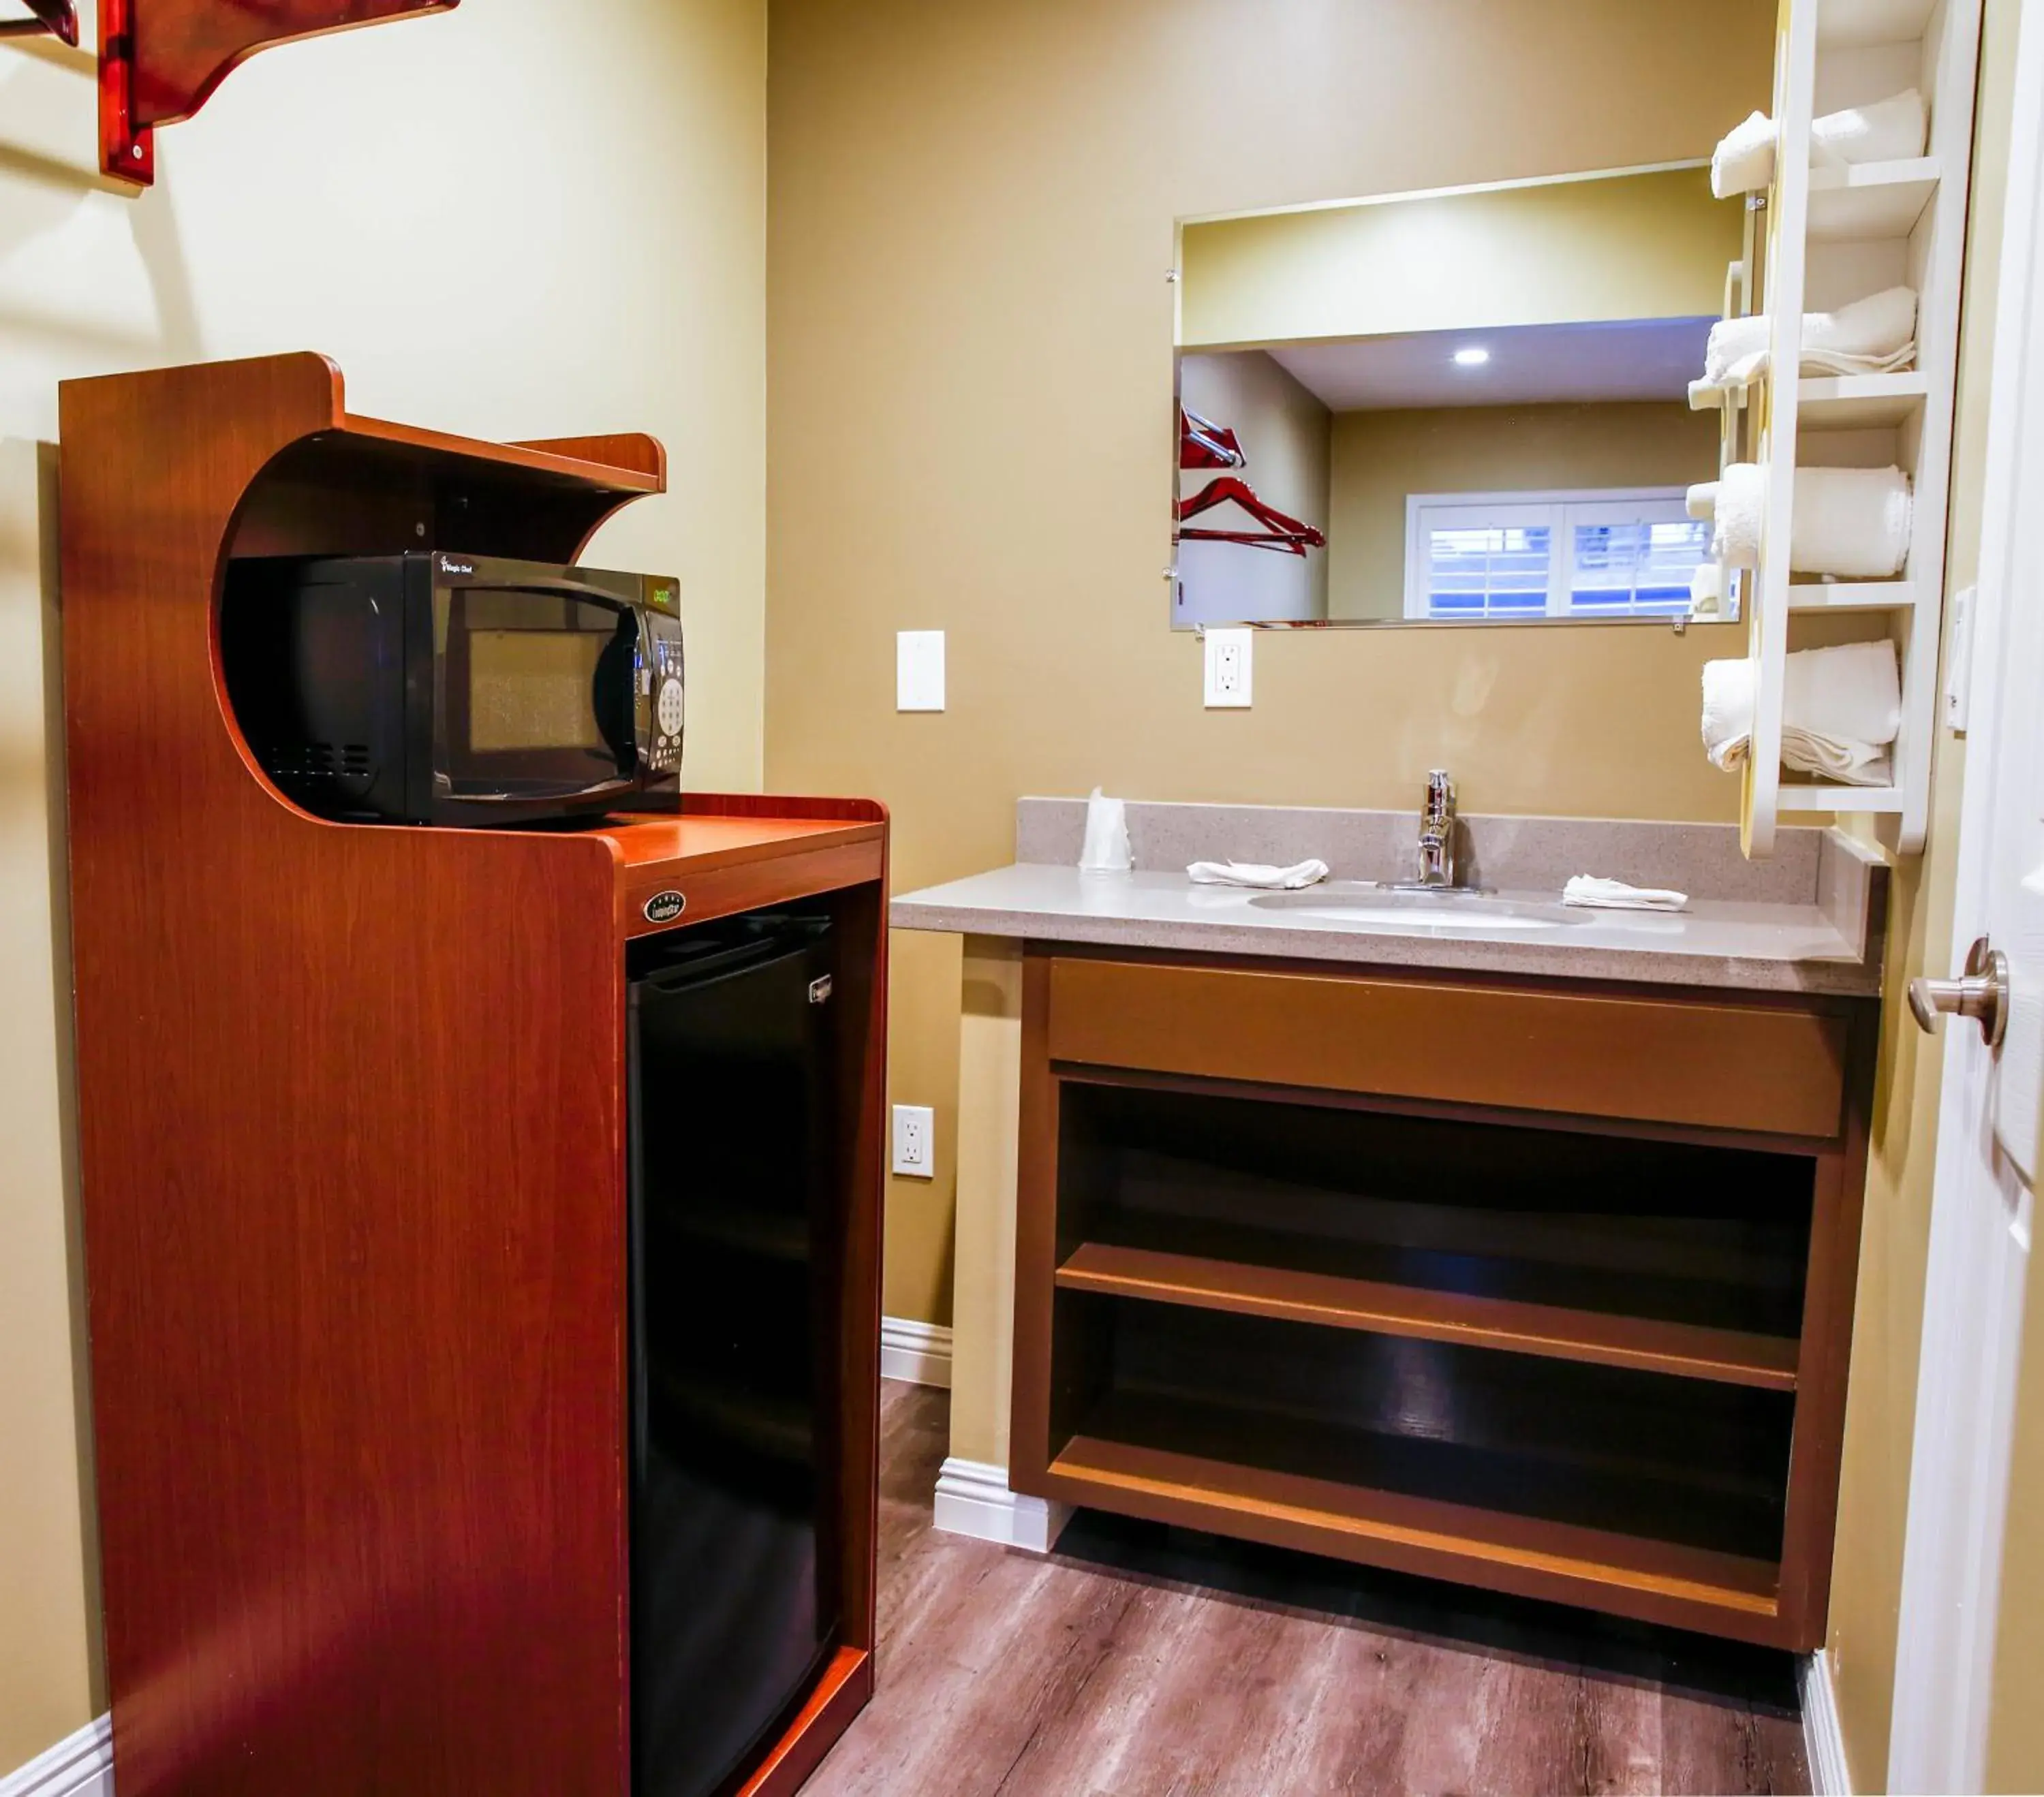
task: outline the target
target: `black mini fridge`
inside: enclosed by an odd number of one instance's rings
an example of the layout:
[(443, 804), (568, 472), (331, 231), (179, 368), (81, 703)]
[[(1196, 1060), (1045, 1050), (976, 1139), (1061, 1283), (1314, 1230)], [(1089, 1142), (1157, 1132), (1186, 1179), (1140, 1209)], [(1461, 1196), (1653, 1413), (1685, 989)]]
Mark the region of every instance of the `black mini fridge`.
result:
[(717, 1797), (786, 1725), (838, 1642), (842, 1611), (831, 1419), (838, 1414), (832, 1195), (837, 1184), (832, 942), (828, 918), (796, 910), (751, 914), (638, 941), (628, 959), (631, 1108), (631, 1688), (634, 1797)]

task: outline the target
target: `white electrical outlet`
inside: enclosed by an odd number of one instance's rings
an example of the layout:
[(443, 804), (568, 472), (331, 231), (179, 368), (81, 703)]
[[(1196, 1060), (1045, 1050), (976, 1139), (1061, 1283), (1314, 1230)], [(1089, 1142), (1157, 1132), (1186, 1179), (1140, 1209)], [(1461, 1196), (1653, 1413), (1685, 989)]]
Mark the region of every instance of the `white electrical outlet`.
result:
[(893, 1107), (893, 1172), (897, 1175), (924, 1178), (933, 1178), (933, 1109), (929, 1107), (897, 1104)]
[(1247, 708), (1251, 705), (1252, 670), (1251, 629), (1231, 628), (1207, 628), (1203, 634), (1204, 701), (1206, 708)]
[(942, 631), (904, 631), (897, 632), (897, 712), (943, 712), (945, 708), (945, 635)]

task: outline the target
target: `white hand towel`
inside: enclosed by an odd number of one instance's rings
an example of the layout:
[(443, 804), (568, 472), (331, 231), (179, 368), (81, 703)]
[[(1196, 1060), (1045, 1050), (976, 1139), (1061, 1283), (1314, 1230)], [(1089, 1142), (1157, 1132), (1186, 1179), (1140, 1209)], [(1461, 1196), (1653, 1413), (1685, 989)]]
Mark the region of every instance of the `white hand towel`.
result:
[(1688, 894), (1675, 889), (1639, 888), (1619, 881), (1579, 874), (1569, 879), (1564, 888), (1563, 901), (1567, 905), (1590, 908), (1678, 912), (1686, 906)]
[(1187, 877), (1196, 884), (1295, 891), (1326, 879), (1329, 871), (1328, 865), (1317, 859), (1308, 859), (1288, 867), (1235, 862), (1197, 862), (1187, 866)]
[(1712, 158), (1711, 181), (1713, 196), (1721, 199), (1767, 186), (1773, 178), (1777, 136), (1774, 124), (1766, 115), (1757, 110), (1731, 132), (1718, 144)]
[(1079, 868), (1085, 872), (1128, 872), (1132, 866), (1132, 856), (1126, 820), (1125, 801), (1103, 797), (1101, 789), (1096, 787), (1089, 796)]
[[(1837, 374), (1892, 372), (1914, 363), (1917, 296), (1914, 289), (1899, 285), (1854, 301), (1834, 312), (1804, 314), (1799, 355), (1802, 373)], [(1692, 405), (1703, 396), (1750, 382), (1765, 371), (1769, 358), (1771, 322), (1765, 314), (1723, 319), (1712, 327), (1707, 342), (1704, 374), (1690, 392)]]
[(1804, 467), (1796, 470), (1789, 561), (1796, 571), (1848, 578), (1886, 578), (1898, 574), (1908, 559), (1913, 498), (1908, 478), (1899, 468), (1870, 469)]
[[(1885, 750), (1894, 741), (1900, 721), (1899, 672), (1893, 644), (1886, 639), (1796, 652), (1785, 658), (1781, 759), (1785, 766), (1850, 784), (1885, 784), (1891, 776)], [(1754, 705), (1753, 666), (1749, 659), (1707, 662), (1702, 673), (1702, 732), (1708, 758), (1721, 770), (1735, 772), (1743, 765), (1750, 747)]]
[(1685, 494), (1685, 509), (1687, 515), (1692, 520), (1707, 522), (1714, 516), (1718, 494), (1718, 484), (1715, 482), (1693, 484), (1689, 486)]
[(1691, 614), (1698, 618), (1715, 617), (1722, 614), (1725, 594), (1725, 571), (1716, 563), (1707, 561), (1699, 564), (1692, 576), (1690, 585)]
[(1766, 470), (1755, 463), (1733, 463), (1722, 470), (1714, 512), (1715, 525), (1712, 549), (1712, 559), (1727, 567), (1758, 566), (1766, 499)]
[(1921, 93), (1913, 87), (1881, 101), (1836, 112), (1814, 119), (1812, 127), (1812, 166), (1834, 167), (1918, 158), (1923, 154), (1927, 135), (1927, 115)]

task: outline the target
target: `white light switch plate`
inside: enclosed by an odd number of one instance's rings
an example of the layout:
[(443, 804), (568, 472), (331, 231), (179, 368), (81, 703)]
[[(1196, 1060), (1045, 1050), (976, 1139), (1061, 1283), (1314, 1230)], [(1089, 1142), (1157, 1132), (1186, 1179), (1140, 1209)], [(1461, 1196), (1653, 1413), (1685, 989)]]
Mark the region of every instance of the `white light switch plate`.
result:
[(933, 1109), (929, 1107), (897, 1104), (893, 1107), (893, 1172), (897, 1175), (924, 1178), (933, 1178)]
[(905, 631), (897, 632), (897, 712), (942, 712), (945, 708), (945, 634), (941, 631)]
[(1247, 708), (1251, 705), (1252, 675), (1252, 632), (1248, 628), (1208, 628), (1203, 633), (1204, 701), (1206, 708)]

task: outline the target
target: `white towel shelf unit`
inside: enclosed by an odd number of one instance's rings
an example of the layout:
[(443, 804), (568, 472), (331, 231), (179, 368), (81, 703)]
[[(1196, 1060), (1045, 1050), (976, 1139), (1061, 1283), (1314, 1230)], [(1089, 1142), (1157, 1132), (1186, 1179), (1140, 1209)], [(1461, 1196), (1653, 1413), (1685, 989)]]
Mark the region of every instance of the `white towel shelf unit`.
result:
[[(1764, 205), (1747, 215), (1765, 222), (1728, 286), (1771, 318), (1769, 374), (1725, 410), (1722, 457), (1757, 461), (1769, 470), (1760, 564), (1739, 583), (1755, 673), (1754, 741), (1742, 778), (1741, 838), (1750, 857), (1767, 857), (1785, 814), (1870, 815), (1892, 820), (1891, 844), (1900, 853), (1920, 852), (1925, 833), (1934, 741), (1960, 294), (1980, 21), (1980, 0), (1782, 0), (1777, 31), (1773, 115), (1779, 129), (1776, 173)], [(1860, 787), (1784, 774), (1779, 761), (1786, 656), (1794, 648), (1885, 632), (1896, 643), (1902, 674), (1902, 717), (1887, 785)], [(1909, 474), (1915, 494), (1908, 564), (1896, 579), (1856, 582), (1800, 577), (1789, 563), (1789, 534), (1799, 467), (1894, 465)], [(1900, 283), (1919, 293), (1917, 364), (1903, 373), (1797, 378), (1802, 317)], [(1808, 163), (1813, 117), (1877, 100), (1914, 85), (1925, 95), (1931, 120), (1927, 153), (1919, 158), (1812, 171)]]

